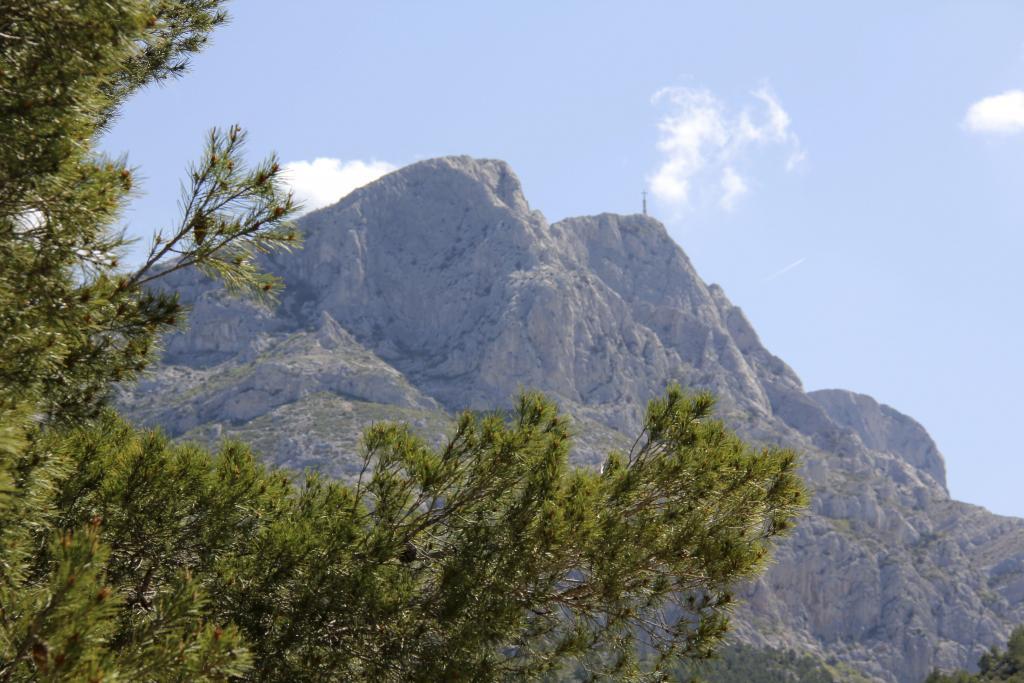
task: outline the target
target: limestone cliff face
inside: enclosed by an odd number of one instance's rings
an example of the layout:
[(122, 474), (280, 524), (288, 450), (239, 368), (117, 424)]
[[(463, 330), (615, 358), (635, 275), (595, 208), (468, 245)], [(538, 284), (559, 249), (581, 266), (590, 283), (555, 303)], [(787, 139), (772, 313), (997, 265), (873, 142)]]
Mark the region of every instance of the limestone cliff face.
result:
[(176, 274), (171, 283), (193, 307), (190, 329), (168, 337), (164, 362), (141, 384), (126, 389), (121, 402), (132, 415), (180, 435), (207, 440), (233, 433), (256, 443), (270, 460), (292, 467), (315, 467), (344, 478), (355, 470), (358, 430), (376, 419), (403, 419), (435, 440), (441, 438), (455, 410), (505, 406), (520, 387), (539, 388), (554, 397), (578, 422), (577, 462), (591, 464), (635, 434), (646, 401), (673, 382), (718, 393), (720, 414), (748, 440), (792, 446), (803, 454), (805, 475), (814, 490), (814, 503), (793, 537), (784, 542), (769, 573), (746, 589), (747, 603), (737, 616), (737, 636), (752, 643), (797, 648), (850, 664), (880, 681), (920, 681), (932, 667), (969, 666), (987, 646), (1000, 642), (1024, 616), (1024, 522), (949, 500), (941, 455), (921, 425), (868, 397), (840, 391), (805, 393), (794, 371), (764, 348), (745, 316), (716, 285), (706, 285), (660, 223), (648, 217), (603, 214), (551, 223), (529, 207), (513, 172), (503, 162), (456, 157), (421, 162), (397, 171), (302, 219), (305, 249), (268, 259), (266, 266), (285, 279), (286, 293), (275, 311), (231, 299), (193, 274)]
[(909, 417), (884, 404), (880, 404), (869, 396), (842, 390), (822, 390), (809, 393), (809, 397), (822, 407), (835, 423), (853, 430), (865, 446), (873, 450), (898, 454), (920, 470), (932, 476), (939, 485), (946, 489), (944, 461), (935, 443), (921, 425)]

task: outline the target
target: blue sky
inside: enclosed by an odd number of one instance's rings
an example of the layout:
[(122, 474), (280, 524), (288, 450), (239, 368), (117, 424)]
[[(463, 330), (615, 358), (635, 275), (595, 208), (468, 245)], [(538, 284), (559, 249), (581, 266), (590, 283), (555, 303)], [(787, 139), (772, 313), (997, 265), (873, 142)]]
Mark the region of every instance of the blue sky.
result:
[(795, 369), (809, 389), (840, 387), (870, 394), (923, 422), (945, 455), (954, 497), (1024, 517), (1024, 450), (1016, 433), (1022, 414), (1024, 311), (1019, 299), (1024, 286), (1024, 2), (785, 3), (597, 2), (341, 2), (248, 0), (230, 5), (233, 17), (184, 80), (145, 92), (132, 101), (103, 144), (141, 168), (144, 194), (127, 216), (131, 233), (144, 235), (171, 221), (183, 168), (198, 154), (207, 127), (240, 122), (249, 132), (253, 156), (275, 149), (293, 167), (298, 191), (317, 204), (392, 167), (447, 153), (503, 158), (518, 172), (529, 200), (552, 221), (571, 215), (639, 211), (641, 189), (651, 189), (650, 205), (708, 282), (718, 282), (750, 318), (767, 346)]

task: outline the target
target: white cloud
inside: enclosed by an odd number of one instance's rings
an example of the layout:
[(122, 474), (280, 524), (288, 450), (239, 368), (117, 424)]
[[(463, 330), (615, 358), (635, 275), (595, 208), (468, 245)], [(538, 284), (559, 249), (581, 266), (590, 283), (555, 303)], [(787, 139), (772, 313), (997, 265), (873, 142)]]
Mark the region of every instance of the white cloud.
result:
[(967, 129), (976, 132), (1003, 133), (1012, 133), (1024, 131), (1024, 90), (1011, 90), (1001, 94), (985, 98), (971, 105), (967, 112), (964, 123)]
[[(647, 178), (654, 197), (668, 204), (681, 208), (689, 203), (697, 184), (705, 191), (716, 194), (720, 207), (731, 211), (740, 197), (748, 192), (748, 184), (737, 168), (749, 155), (751, 148), (770, 145), (788, 148), (789, 154), (785, 166), (788, 171), (794, 169), (805, 157), (798, 138), (791, 128), (791, 119), (769, 88), (762, 87), (750, 93), (758, 107), (745, 107), (737, 114), (731, 115), (724, 104), (706, 89), (672, 87), (659, 90), (652, 98), (652, 104), (667, 106), (668, 110), (658, 123), (660, 134), (657, 146), (664, 156), (657, 170)], [(719, 178), (715, 184), (710, 178)]]
[(296, 198), (303, 203), (303, 212), (314, 210), (334, 203), (354, 190), (365, 185), (394, 170), (395, 166), (387, 162), (377, 161), (366, 162), (359, 160), (344, 161), (337, 159), (320, 157), (311, 162), (305, 161), (294, 161), (284, 164), (284, 179), (294, 193)]
[(727, 166), (723, 171), (721, 181), (722, 195), (720, 199), (720, 204), (722, 208), (728, 211), (732, 211), (735, 207), (736, 201), (749, 190), (745, 182), (731, 166)]
[(798, 146), (790, 155), (787, 159), (786, 166), (785, 165), (787, 171), (792, 171), (804, 161), (806, 160), (806, 152)]
[(655, 196), (669, 202), (684, 203), (688, 201), (690, 189), (690, 180), (704, 168), (707, 163), (706, 147), (720, 148), (728, 142), (729, 134), (725, 127), (720, 105), (709, 92), (678, 88), (664, 88), (652, 98), (655, 103), (667, 98), (673, 108), (673, 112), (663, 118), (657, 125), (662, 134), (657, 146), (667, 157), (659, 169), (650, 179), (651, 190)]
[(789, 116), (781, 106), (774, 94), (766, 87), (762, 87), (752, 93), (754, 97), (761, 101), (767, 109), (768, 119), (766, 127), (772, 141), (787, 141), (791, 135), (796, 142), (795, 135), (791, 134), (790, 127), (791, 120)]

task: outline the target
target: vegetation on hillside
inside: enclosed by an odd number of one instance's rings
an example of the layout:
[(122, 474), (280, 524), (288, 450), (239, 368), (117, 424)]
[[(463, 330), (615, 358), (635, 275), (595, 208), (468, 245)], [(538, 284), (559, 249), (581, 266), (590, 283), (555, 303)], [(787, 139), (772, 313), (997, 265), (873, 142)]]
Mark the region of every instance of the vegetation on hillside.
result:
[(1006, 650), (993, 647), (979, 659), (978, 666), (980, 672), (972, 674), (962, 670), (949, 673), (934, 671), (926, 678), (925, 683), (981, 683), (1001, 681), (1024, 683), (1024, 626), (1015, 628), (1008, 640)]
[(854, 673), (847, 671), (840, 672), (816, 659), (788, 650), (778, 650), (770, 648), (757, 648), (737, 643), (723, 647), (714, 658), (704, 661), (689, 661), (681, 663), (673, 672), (674, 679), (696, 683), (819, 683), (855, 683), (865, 679)]

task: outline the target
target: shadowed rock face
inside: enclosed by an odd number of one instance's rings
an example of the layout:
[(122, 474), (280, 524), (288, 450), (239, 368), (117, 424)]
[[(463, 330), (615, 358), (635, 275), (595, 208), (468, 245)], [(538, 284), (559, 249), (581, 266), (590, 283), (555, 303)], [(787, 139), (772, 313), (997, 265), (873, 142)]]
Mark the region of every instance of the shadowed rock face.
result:
[(756, 645), (797, 648), (849, 664), (881, 681), (920, 681), (932, 667), (970, 666), (987, 646), (1001, 642), (1024, 615), (1024, 523), (948, 499), (942, 457), (921, 425), (868, 397), (838, 390), (805, 393), (794, 371), (764, 348), (746, 318), (717, 285), (706, 285), (660, 223), (648, 217), (604, 214), (551, 223), (529, 208), (516, 177), (504, 162), (453, 157), (421, 162), (397, 171), (300, 220), (307, 241), (304, 250), (267, 259), (267, 267), (285, 279), (286, 293), (276, 311), (231, 299), (193, 274), (177, 273), (169, 281), (193, 307), (190, 329), (168, 337), (164, 362), (145, 381), (124, 390), (122, 405), (131, 415), (185, 437), (210, 440), (231, 433), (256, 443), (270, 461), (291, 467), (315, 467), (344, 478), (356, 470), (357, 433), (373, 420), (401, 418), (432, 439), (441, 440), (455, 410), (504, 407), (521, 386), (546, 391), (577, 419), (577, 463), (596, 464), (607, 449), (632, 441), (647, 401), (672, 381), (718, 394), (720, 414), (748, 440), (792, 446), (804, 455), (804, 474), (815, 491), (812, 507), (765, 576), (746, 588), (747, 604), (736, 617), (736, 636)]

